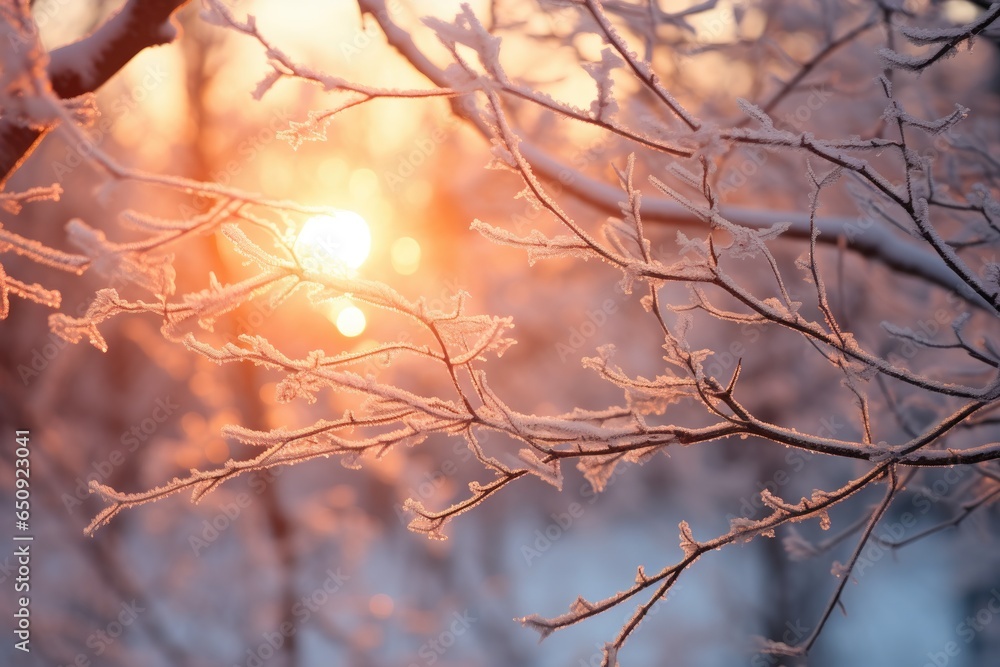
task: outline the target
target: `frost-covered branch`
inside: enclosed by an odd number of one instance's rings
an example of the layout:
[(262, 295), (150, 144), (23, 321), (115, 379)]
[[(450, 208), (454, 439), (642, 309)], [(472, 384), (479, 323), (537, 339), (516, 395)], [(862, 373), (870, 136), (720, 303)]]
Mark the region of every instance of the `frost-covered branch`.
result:
[[(862, 256), (876, 260), (896, 271), (921, 278), (958, 294), (981, 307), (987, 304), (929, 250), (880, 226), (870, 224), (864, 219), (819, 217), (816, 222), (821, 232), (819, 243), (836, 244), (846, 240), (846, 247)], [(616, 188), (569, 167), (529, 141), (522, 141), (521, 150), (540, 176), (554, 183), (559, 182), (564, 189), (575, 197), (610, 214), (617, 213), (619, 196)], [(447, 89), (458, 85), (445, 70), (437, 65), (420, 50), (409, 33), (394, 22), (384, 0), (358, 0), (361, 11), (377, 21), (392, 46), (416, 69), (439, 87)], [(736, 224), (762, 228), (778, 223), (789, 223), (786, 238), (810, 239), (809, 216), (801, 213), (721, 204), (720, 212)], [(699, 227), (702, 220), (690, 210), (671, 200), (647, 197), (644, 202), (646, 223)], [(452, 109), (486, 137), (490, 136), (489, 129), (478, 116), (472, 104), (455, 102)], [(754, 144), (749, 135), (733, 132), (725, 136), (734, 141)], [(836, 153), (829, 155), (834, 144), (828, 149), (816, 148), (817, 154), (836, 161)], [(612, 132), (622, 134), (613, 118), (605, 124)], [(545, 106), (552, 107), (547, 98), (536, 93), (533, 98)], [(530, 97), (515, 84), (511, 92), (521, 98)], [(852, 145), (862, 150), (877, 147), (858, 141)], [(802, 140), (793, 135), (789, 145), (800, 144)], [(672, 145), (665, 148), (668, 153), (676, 150)], [(634, 137), (640, 145), (648, 140)]]
[[(91, 34), (71, 44), (59, 48), (49, 54), (46, 75), (53, 94), (59, 98), (68, 99), (94, 92), (118, 72), (143, 49), (172, 42), (178, 36), (178, 28), (172, 21), (173, 14), (186, 4), (188, 0), (127, 0), (122, 7)], [(0, 119), (0, 186), (7, 181), (50, 128), (37, 128), (11, 117), (7, 108), (4, 118)], [(38, 28), (33, 23), (16, 32), (11, 32), (9, 46), (15, 52), (41, 49), (37, 39)]]
[[(525, 408), (508, 393), (541, 365), (511, 368), (505, 354), (515, 343), (517, 313), (477, 313), (463, 291), (435, 303), (406, 295), (387, 280), (309, 261), (295, 249), (301, 218), (330, 211), (225, 185), (143, 170), (95, 149), (88, 158), (111, 183), (148, 185), (176, 196), (204, 198), (210, 205), (194, 217), (128, 210), (119, 219), (134, 234), (124, 242), (91, 221), (72, 219), (66, 227), (75, 255), (0, 228), (0, 251), (14, 252), (44, 267), (75, 274), (90, 270), (125, 287), (99, 289), (85, 313), (54, 313), (49, 328), (64, 339), (108, 350), (106, 331), (117, 317), (156, 319), (163, 338), (214, 364), (254, 366), (276, 378), (275, 399), (308, 406), (308, 424), (228, 425), (222, 434), (255, 452), (130, 494), (100, 482), (90, 487), (108, 503), (87, 529), (91, 534), (122, 511), (190, 489), (195, 500), (239, 475), (328, 456), (353, 469), (398, 450), (450, 439), (466, 449), (476, 478), (455, 497), (409, 498), (410, 529), (442, 540), (453, 522), (513, 487), (540, 481), (561, 490), (570, 463), (597, 494), (628, 464), (653, 462), (680, 448), (749, 447), (806, 454), (817, 469), (838, 459), (856, 467), (847, 477), (839, 467), (796, 503), (766, 488), (759, 496), (764, 518), (737, 517), (715, 538), (701, 542), (687, 521), (679, 523), (681, 558), (650, 576), (641, 567), (632, 585), (595, 603), (579, 598), (564, 615), (521, 619), (544, 636), (633, 601), (642, 600), (604, 652), (608, 666), (698, 558), (708, 551), (788, 532), (785, 544), (792, 558), (826, 556), (852, 535), (858, 539), (811, 634), (798, 646), (769, 642), (767, 652), (804, 656), (842, 599), (847, 581), (896, 495), (935, 468), (958, 466), (978, 471), (977, 483), (959, 489), (966, 499), (951, 519), (892, 546), (935, 533), (995, 501), (1000, 365), (1000, 263), (993, 257), (1000, 234), (1000, 162), (960, 134), (978, 112), (959, 105), (914, 109), (923, 85), (888, 73), (851, 82), (855, 117), (846, 120), (823, 108), (832, 92), (798, 116), (782, 115), (819, 71), (843, 64), (843, 78), (871, 69), (873, 27), (948, 51), (990, 27), (1000, 4), (967, 26), (940, 32), (907, 27), (901, 9), (830, 4), (831, 24), (814, 27), (812, 55), (781, 59), (784, 76), (746, 86), (745, 97), (704, 101), (684, 85), (685, 67), (668, 68), (675, 44), (660, 33), (696, 34), (690, 16), (720, 10), (713, 1), (670, 15), (653, 3), (575, 0), (562, 7), (578, 20), (552, 30), (538, 49), (567, 46), (593, 101), (580, 107), (510, 73), (504, 38), (523, 24), (484, 21), (466, 4), (451, 21), (427, 17), (419, 28), (405, 29), (383, 0), (357, 0), (363, 14), (373, 16), (392, 48), (431, 83), (427, 88), (388, 88), (353, 81), (291, 56), (256, 19), (218, 0), (204, 0), (203, 19), (249, 40), (266, 54), (268, 68), (251, 95), (264, 105), (274, 84), (317, 87), (336, 101), (306, 112), (278, 135), (294, 146), (321, 140), (342, 111), (384, 101), (442, 99), (488, 143), (481, 161), (501, 174), (490, 194), (515, 181), (511, 196), (531, 214), (527, 226), (487, 211), (469, 224), (487, 242), (522, 249), (530, 266), (541, 260), (587, 261), (587, 287), (615, 285), (634, 319), (604, 317), (580, 363), (589, 407)], [(345, 296), (400, 324), (402, 332), (350, 350), (301, 350), (257, 332), (228, 336), (215, 328), (249, 305), (280, 319), (295, 295), (295, 307), (316, 308)], [(247, 275), (223, 280), (175, 260), (200, 236), (210, 236), (242, 258)], [(0, 273), (0, 317), (7, 314), (11, 294), (59, 307), (59, 294)], [(89, 112), (54, 103), (43, 90), (39, 97), (70, 140), (80, 141)], [(833, 508), (851, 515), (835, 536), (813, 546), (791, 529), (809, 520), (828, 531)], [(599, 160), (576, 160), (564, 149), (582, 133), (599, 133), (606, 148)], [(781, 409), (800, 390), (823, 395), (823, 416)], [(61, 192), (44, 186), (0, 197), (6, 211)], [(45, 84), (39, 57), (25, 59), (25, 90)], [(870, 509), (846, 501), (884, 482), (885, 497)], [(935, 54), (920, 61), (881, 55), (906, 70), (945, 66)], [(352, 406), (331, 417), (322, 398), (329, 394)], [(101, 78), (65, 65), (78, 88)], [(420, 382), (415, 388), (390, 373), (403, 365)], [(754, 177), (757, 188), (737, 193), (735, 177)], [(754, 344), (728, 338), (733, 330), (752, 331)], [(858, 274), (876, 261), (892, 270), (887, 273)], [(424, 50), (422, 37), (436, 37), (441, 48)], [(865, 281), (891, 281), (880, 293)], [(644, 38), (645, 57), (632, 45)], [(723, 120), (736, 109), (742, 121)]]

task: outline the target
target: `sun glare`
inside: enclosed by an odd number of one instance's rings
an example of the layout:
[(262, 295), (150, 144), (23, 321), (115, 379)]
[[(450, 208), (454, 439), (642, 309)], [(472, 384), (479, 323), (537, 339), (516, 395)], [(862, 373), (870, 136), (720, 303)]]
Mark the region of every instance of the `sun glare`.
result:
[(341, 270), (345, 267), (352, 270), (358, 269), (368, 256), (371, 248), (371, 234), (368, 224), (361, 215), (351, 211), (342, 210), (330, 215), (321, 215), (313, 217), (306, 221), (295, 242), (294, 250), (299, 259), (305, 263), (317, 263), (322, 270), (334, 271)]

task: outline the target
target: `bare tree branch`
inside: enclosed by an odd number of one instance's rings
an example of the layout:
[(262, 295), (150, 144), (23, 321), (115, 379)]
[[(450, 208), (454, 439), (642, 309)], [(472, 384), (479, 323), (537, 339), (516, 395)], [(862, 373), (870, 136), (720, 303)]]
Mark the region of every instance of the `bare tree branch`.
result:
[[(174, 13), (186, 4), (188, 0), (128, 0), (122, 8), (91, 34), (74, 43), (59, 48), (51, 53), (47, 71), (53, 93), (59, 98), (68, 99), (90, 92), (94, 92), (125, 66), (133, 57), (146, 48), (171, 42), (178, 36), (178, 28), (171, 20)], [(5, 118), (0, 120), (0, 189), (35, 149), (47, 132), (32, 129)], [(26, 41), (20, 48), (30, 48)]]

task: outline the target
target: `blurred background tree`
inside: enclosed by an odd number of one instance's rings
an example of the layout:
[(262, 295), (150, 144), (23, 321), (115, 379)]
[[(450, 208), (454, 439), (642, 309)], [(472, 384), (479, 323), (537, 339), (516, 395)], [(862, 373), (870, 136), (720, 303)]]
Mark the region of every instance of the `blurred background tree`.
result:
[[(806, 644), (809, 664), (983, 665), (1000, 652), (997, 580), (996, 314), (997, 168), (995, 6), (965, 2), (618, 2), (509, 0), (458, 2), (146, 2), (69, 4), (53, 1), (8, 6), (0, 143), (6, 179), (0, 244), (5, 290), (0, 415), (6, 433), (32, 432), (33, 654), (0, 647), (5, 664), (196, 665), (596, 665), (617, 655), (624, 664), (801, 665)], [(616, 603), (621, 592), (679, 563), (676, 584)], [(537, 613), (567, 627), (544, 641), (511, 619)], [(406, 525), (435, 532), (485, 487), (499, 490), (443, 529), (449, 540), (429, 540)], [(13, 506), (13, 447), (3, 449), (3, 502)], [(601, 614), (568, 604), (577, 596), (610, 602)], [(622, 632), (645, 601), (654, 604), (634, 635)], [(642, 191), (640, 227), (628, 205), (629, 184)], [(343, 210), (361, 216), (362, 230), (340, 237), (329, 229), (350, 228)], [(923, 68), (920, 58), (954, 45), (960, 52)], [(748, 231), (789, 225), (760, 244)], [(86, 535), (112, 511), (149, 499)], [(447, 317), (467, 291), (467, 318)], [(898, 448), (928, 432), (928, 441), (903, 455)], [(171, 492), (195, 487), (200, 503)]]

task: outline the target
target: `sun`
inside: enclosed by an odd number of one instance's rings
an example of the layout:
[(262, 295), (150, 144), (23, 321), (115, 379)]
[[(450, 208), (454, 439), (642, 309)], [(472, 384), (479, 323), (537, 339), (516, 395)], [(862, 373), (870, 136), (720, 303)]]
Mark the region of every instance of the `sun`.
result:
[(294, 245), (295, 255), (305, 264), (314, 264), (319, 271), (342, 272), (344, 268), (355, 270), (359, 268), (367, 258), (371, 249), (371, 232), (368, 224), (362, 216), (352, 211), (340, 210), (328, 215), (318, 215), (307, 220), (298, 235)]

